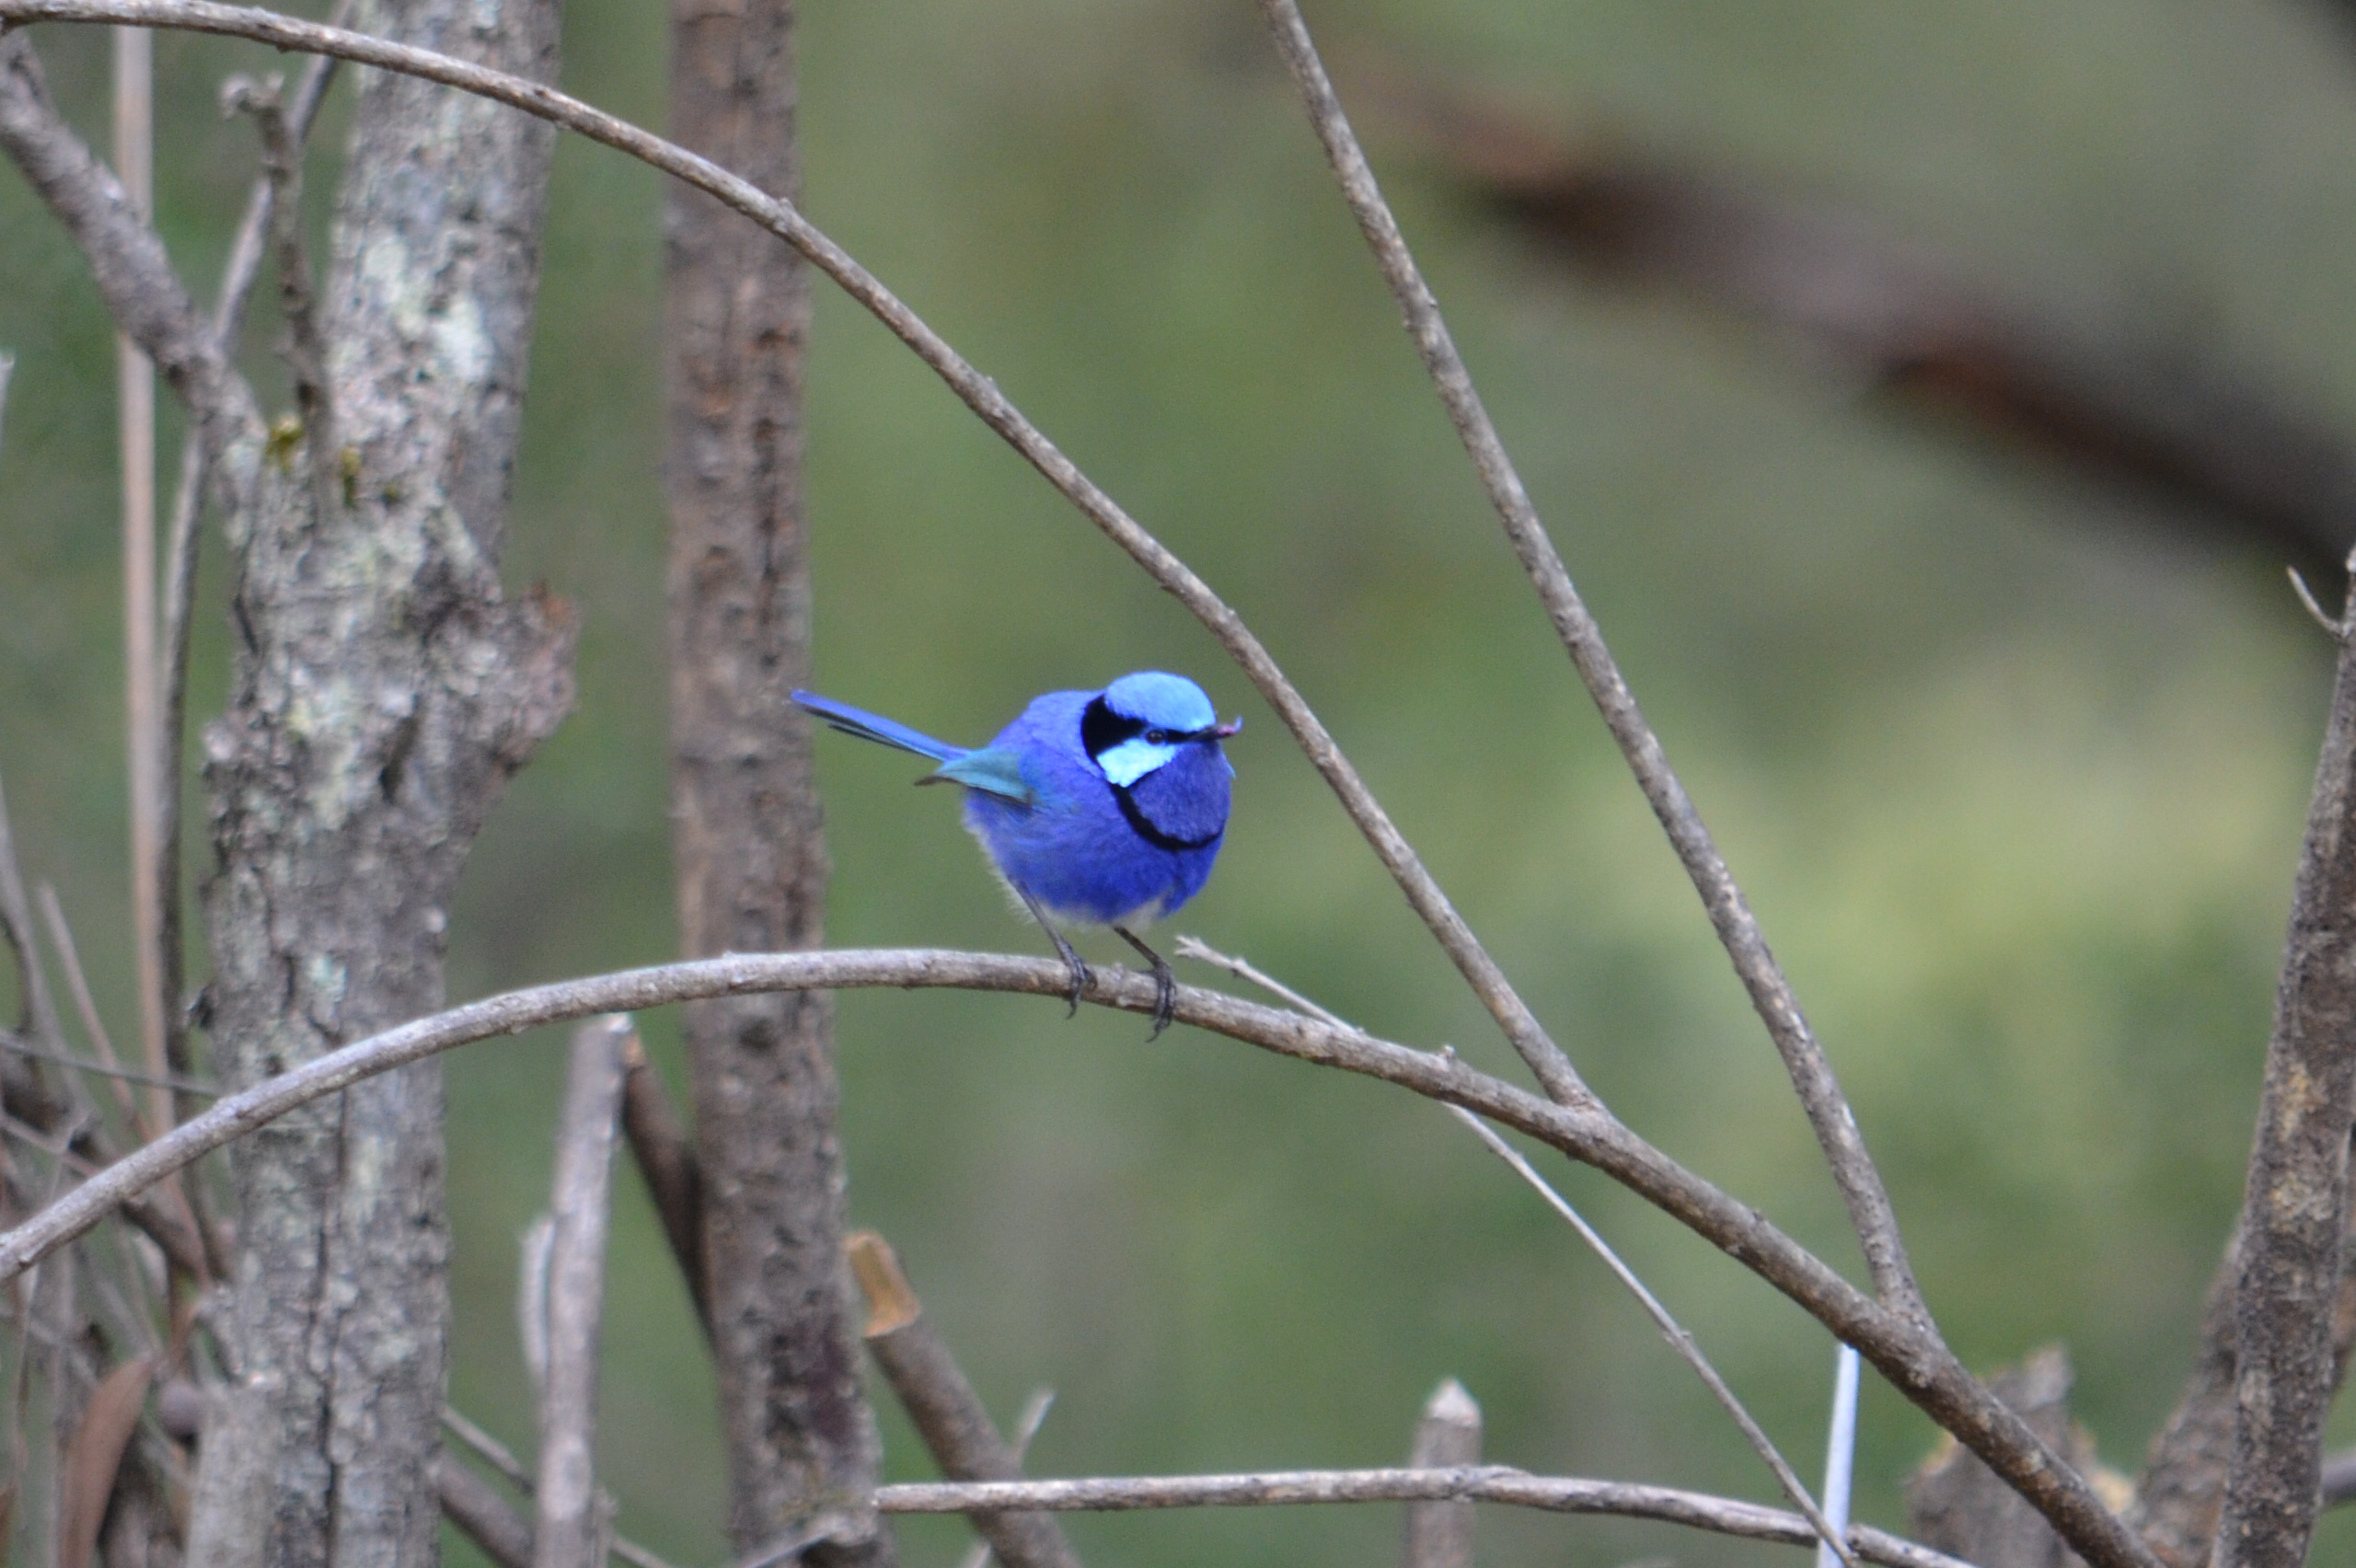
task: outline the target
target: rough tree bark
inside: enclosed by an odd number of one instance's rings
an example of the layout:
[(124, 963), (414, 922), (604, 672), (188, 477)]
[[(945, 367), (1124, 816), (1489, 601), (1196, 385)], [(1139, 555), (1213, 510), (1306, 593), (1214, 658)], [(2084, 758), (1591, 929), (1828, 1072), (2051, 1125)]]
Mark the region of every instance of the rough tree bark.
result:
[(2221, 1568), (2295, 1568), (2304, 1562), (2319, 1503), (2321, 1435), (2335, 1387), (2334, 1304), (2339, 1291), (2350, 1214), (2350, 1139), (2356, 1111), (2356, 597), (2339, 623), (2338, 670), (2301, 858), (2237, 1242), (2239, 1267), (2234, 1297), (2235, 1427), (2212, 1561)]
[[(675, 848), (683, 950), (690, 956), (817, 946), (827, 870), (806, 727), (786, 695), (806, 677), (809, 613), (802, 482), (802, 354), (810, 309), (805, 269), (791, 250), (702, 194), (674, 186), (668, 200), (666, 362), (671, 409), (666, 478), (673, 524), (669, 575)], [(841, 1245), (844, 1205), (829, 1000), (821, 993), (697, 1003), (686, 1010), (703, 1182), (703, 1259), (732, 1475), (731, 1534), (742, 1550), (782, 1535), (873, 1486), (880, 1451), (863, 1398)], [(728, 7), (673, 0), (672, 136), (781, 197), (799, 196), (791, 0), (751, 0)], [(814, 1562), (884, 1564), (895, 1556), (888, 1535), (866, 1544), (814, 1549)]]
[[(206, 891), (215, 1054), (224, 1077), (243, 1085), (442, 1004), (446, 909), (464, 856), (502, 786), (560, 720), (571, 698), (569, 627), (542, 603), (504, 598), (496, 570), (520, 413), (552, 132), (543, 121), (389, 73), (364, 83), (322, 301), (323, 395), (307, 432), (279, 427), (249, 513), (234, 517), (236, 668), (230, 709), (205, 737), (217, 871)], [(364, 1084), (266, 1128), (235, 1151), (240, 1245), (229, 1339), (237, 1366), (208, 1412), (191, 1524), (191, 1562), (278, 1568), (433, 1563), (436, 1554), (435, 1460), (448, 1320), (440, 1071), (423, 1063)], [(541, 78), (554, 77), (558, 15), (550, 0), (375, 0), (355, 26)]]

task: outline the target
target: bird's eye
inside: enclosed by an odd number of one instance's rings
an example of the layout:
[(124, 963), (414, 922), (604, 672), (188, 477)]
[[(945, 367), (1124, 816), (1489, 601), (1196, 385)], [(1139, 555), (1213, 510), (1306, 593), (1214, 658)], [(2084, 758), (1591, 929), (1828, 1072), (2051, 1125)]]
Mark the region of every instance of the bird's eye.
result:
[(1169, 737), (1167, 732), (1160, 729), (1151, 729), (1147, 732), (1144, 738), (1151, 744), (1166, 744)]

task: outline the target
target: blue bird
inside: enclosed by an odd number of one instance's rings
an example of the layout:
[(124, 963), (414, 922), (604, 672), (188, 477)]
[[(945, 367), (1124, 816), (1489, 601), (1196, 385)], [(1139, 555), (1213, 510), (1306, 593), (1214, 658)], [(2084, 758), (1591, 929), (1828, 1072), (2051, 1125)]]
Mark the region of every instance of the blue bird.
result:
[(950, 782), (964, 786), (964, 820), (996, 871), (1045, 929), (1071, 973), (1071, 1010), (1089, 984), (1090, 971), (1054, 922), (1109, 927), (1150, 964), (1158, 990), (1152, 1039), (1167, 1027), (1174, 1004), (1174, 978), (1167, 963), (1128, 928), (1170, 915), (1200, 891), (1212, 870), (1227, 824), (1233, 771), (1219, 743), (1241, 730), (1241, 721), (1221, 724), (1206, 693), (1189, 679), (1159, 671), (1125, 674), (1100, 691), (1057, 691), (1040, 696), (984, 748), (969, 749), (945, 744), (891, 721), (805, 691), (793, 691), (791, 701), (843, 732), (929, 757), (941, 765), (918, 784)]

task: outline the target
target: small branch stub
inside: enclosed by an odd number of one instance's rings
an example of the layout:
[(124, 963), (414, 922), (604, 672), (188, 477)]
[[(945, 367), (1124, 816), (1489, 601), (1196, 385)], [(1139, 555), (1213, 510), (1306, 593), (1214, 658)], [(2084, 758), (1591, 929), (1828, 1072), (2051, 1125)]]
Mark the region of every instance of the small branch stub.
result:
[[(1480, 1463), (1483, 1435), (1482, 1412), (1462, 1385), (1452, 1378), (1442, 1381), (1427, 1403), (1418, 1424), (1409, 1458), (1410, 1466), (1420, 1469), (1459, 1469)], [(1470, 1499), (1411, 1503), (1405, 1510), (1405, 1537), (1401, 1559), (1402, 1568), (1472, 1568), (1476, 1506)]]
[[(1022, 1478), (1019, 1456), (1001, 1437), (966, 1377), (926, 1318), (888, 1243), (875, 1231), (858, 1231), (846, 1238), (845, 1249), (870, 1309), (864, 1334), (867, 1347), (944, 1474), (958, 1481), (1012, 1481)], [(986, 1511), (969, 1513), (969, 1520), (1008, 1568), (1080, 1568), (1080, 1561), (1053, 1517), (1044, 1513)]]

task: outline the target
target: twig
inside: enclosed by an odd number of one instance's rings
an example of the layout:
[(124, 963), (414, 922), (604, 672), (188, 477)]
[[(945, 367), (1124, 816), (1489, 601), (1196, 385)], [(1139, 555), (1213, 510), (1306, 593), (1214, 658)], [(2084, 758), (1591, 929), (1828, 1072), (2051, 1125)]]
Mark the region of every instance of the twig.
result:
[(791, 244), (906, 343), (984, 421), (1215, 636), (1289, 729), (1421, 917), (1553, 1099), (1567, 1103), (1593, 1101), (1582, 1081), (1397, 829), (1305, 700), (1241, 617), (1190, 569), (1090, 479), (985, 376), (796, 209), (688, 152), (540, 84), (403, 45), (265, 12), (198, 0), (0, 0), (0, 21), (130, 22), (249, 38), (279, 47), (329, 54), (453, 86), (523, 110), (628, 154), (706, 191)]
[[(1055, 1401), (1053, 1389), (1034, 1389), (1026, 1399), (1007, 1442), (1019, 1466), (1025, 1460), (1029, 1446), (1035, 1437)], [(994, 1557), (988, 1540), (977, 1539), (960, 1561), (959, 1568), (987, 1568)]]
[[(1020, 1458), (999, 1435), (977, 1394), (932, 1326), (884, 1238), (873, 1231), (858, 1231), (846, 1238), (846, 1251), (870, 1309), (863, 1334), (867, 1346), (943, 1474), (957, 1480), (1011, 1480), (1021, 1477)], [(1008, 1568), (1080, 1568), (1080, 1561), (1054, 1519), (1045, 1514), (988, 1511), (971, 1514), (968, 1520)]]
[[(1861, 1352), (1903, 1394), (2017, 1488), (2096, 1568), (2148, 1568), (2151, 1559), (2127, 1539), (2094, 1491), (2020, 1417), (1988, 1392), (1934, 1333), (1865, 1296), (1752, 1209), (1685, 1169), (1599, 1109), (1548, 1101), (1445, 1055), (1420, 1051), (1212, 991), (1179, 986), (1175, 1019), (1294, 1059), (1376, 1078), (1522, 1132), (1610, 1176), (1749, 1268)], [(722, 995), (814, 987), (953, 986), (1063, 998), (1068, 973), (1058, 961), (932, 950), (841, 950), (725, 956), (569, 980), (499, 995), (416, 1020), (321, 1056), (233, 1095), (0, 1236), (0, 1285), (87, 1230), (133, 1193), (296, 1107), (381, 1072), (470, 1042), (603, 1011), (631, 1010)], [(1157, 989), (1149, 977), (1114, 971), (1091, 990), (1091, 1000), (1143, 1015), (1154, 1009)]]
[(651, 1194), (674, 1256), (695, 1305), (699, 1320), (709, 1331), (709, 1314), (702, 1256), (701, 1176), (695, 1152), (678, 1115), (640, 1038), (634, 1033), (625, 1046), (626, 1075), (621, 1106), (624, 1136)]
[(628, 1016), (610, 1014), (582, 1024), (572, 1036), (552, 1185), (553, 1234), (549, 1269), (548, 1364), (541, 1401), (534, 1536), (536, 1568), (599, 1568), (604, 1556), (594, 1447), (606, 1245), (609, 1225), (611, 1169), (624, 1078), (624, 1044), (632, 1028)]
[(535, 1392), (536, 1405), (545, 1398), (549, 1365), (549, 1275), (555, 1228), (553, 1216), (544, 1212), (535, 1216), (519, 1239), (516, 1307), (519, 1344), (524, 1364)]
[[(147, 869), (158, 855), (158, 669), (156, 656), (156, 393), (154, 370), (138, 345), (119, 332), (117, 348), (122, 510), (125, 710), (133, 943), (139, 984), (140, 1044), (147, 1072), (160, 1077), (167, 1069), (160, 959), (162, 914)], [(150, 224), (153, 211), (153, 96), (152, 34), (144, 29), (122, 28), (113, 30), (112, 134), (115, 168), (136, 220)], [(148, 1126), (170, 1124), (168, 1095), (150, 1086)]]
[[(1503, 1465), (1456, 1470), (1392, 1469), (1007, 1482), (903, 1483), (879, 1488), (873, 1497), (878, 1511), (887, 1515), (966, 1513), (977, 1508), (1113, 1511), (1207, 1506), (1253, 1506), (1469, 1500), (1565, 1513), (1608, 1515), (1653, 1519), (1734, 1536), (1807, 1547), (1819, 1539), (1808, 1522), (1795, 1513), (1669, 1488), (1581, 1479), (1535, 1476)], [(1851, 1531), (1851, 1540), (1860, 1559), (1898, 1568), (1969, 1568), (1958, 1560), (1866, 1526)]]
[(5, 938), (15, 956), (27, 1027), (37, 1043), (52, 1053), (65, 1054), (66, 1043), (61, 1019), (40, 963), (32, 914), (16, 854), (5, 794), (0, 790), (0, 938)]
[[(1457, 1470), (1480, 1465), (1483, 1427), (1481, 1409), (1459, 1381), (1451, 1378), (1443, 1380), (1426, 1404), (1418, 1422), (1409, 1458), (1412, 1468)], [(1471, 1500), (1410, 1503), (1406, 1508), (1401, 1568), (1472, 1568), (1476, 1509)]]
[(1245, 959), (1222, 953), (1192, 936), (1180, 936), (1175, 941), (1175, 954), (1219, 968), (1261, 988), (1293, 1008), (1340, 1030), (1354, 1028), (1343, 1019), (1300, 993), (1253, 966)]
[(1687, 1363), (1741, 1432), (1792, 1503), (1813, 1526), (1820, 1539), (1850, 1568), (1857, 1566), (1839, 1531), (1822, 1513), (1797, 1475), (1698, 1346), (1697, 1343), (1582, 1216), (1515, 1149), (1478, 1117), (1460, 1106), (1450, 1106), (1451, 1113), (1546, 1201), (1576, 1232), (1643, 1308), (1674, 1351)]
[(445, 1453), (441, 1459), (436, 1471), (437, 1494), (442, 1513), (501, 1568), (534, 1568), (534, 1537), (532, 1524), (490, 1483)]
[(1720, 940), (1781, 1056), (1844, 1198), (1878, 1293), (1885, 1303), (1927, 1325), (1931, 1320), (1911, 1270), (1889, 1199), (1843, 1095), (1745, 898), (1640, 708), (1553, 544), (1481, 399), (1433, 296), (1375, 180), (1317, 52), (1295, 0), (1261, 0), (1261, 6), (1348, 202), (1404, 316), (1406, 326), (1457, 432), (1560, 639), (1700, 896)]
[[(95, 1000), (78, 960), (78, 951), (53, 886), (45, 881), (39, 885), (36, 895), (52, 944), (58, 952), (85, 1032), (99, 1060), (95, 1073), (107, 1078), (125, 1124), (135, 1141), (144, 1142), (151, 1134), (125, 1086), (125, 1076), (96, 1007)], [(160, 1075), (140, 1075), (153, 1083)]]
[(214, 1099), (224, 1092), (219, 1087), (203, 1081), (172, 1075), (158, 1078), (133, 1068), (110, 1066), (66, 1053), (52, 1052), (28, 1043), (8, 1031), (0, 1031), (0, 1051), (67, 1067), (87, 1074), (123, 1079), (128, 1082), (162, 1087), (178, 1092)]
[[(1854, 1347), (1842, 1344), (1837, 1347), (1835, 1386), (1828, 1433), (1826, 1468), (1823, 1487), (1823, 1512), (1837, 1534), (1845, 1534), (1849, 1522), (1855, 1445), (1860, 1360)], [(1817, 1568), (1834, 1568), (1829, 1542), (1822, 1542), (1817, 1551)]]
[(471, 1452), (491, 1465), (514, 1485), (528, 1495), (532, 1488), (532, 1477), (508, 1447), (487, 1431), (453, 1408), (445, 1405), (442, 1412), (442, 1422), (446, 1430), (460, 1440)]

